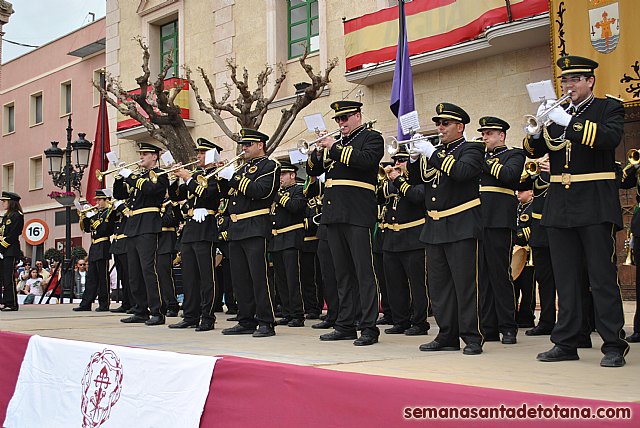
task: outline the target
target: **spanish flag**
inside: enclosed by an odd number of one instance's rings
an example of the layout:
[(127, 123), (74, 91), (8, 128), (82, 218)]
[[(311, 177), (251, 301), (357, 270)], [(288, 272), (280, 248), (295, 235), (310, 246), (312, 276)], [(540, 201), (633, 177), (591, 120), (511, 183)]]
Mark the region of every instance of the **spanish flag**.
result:
[[(560, 56), (576, 55), (593, 59), (599, 63), (599, 67), (595, 70), (596, 78), (595, 92), (597, 96), (610, 95), (622, 99), (627, 107), (640, 105), (640, 76), (639, 72), (640, 51), (637, 44), (640, 39), (640, 8), (637, 0), (550, 0), (550, 6), (553, 65)], [(554, 66), (554, 72), (557, 77), (560, 70)]]
[[(406, 21), (406, 31), (409, 36), (409, 54), (414, 55), (439, 49), (476, 38), (488, 27), (548, 12), (549, 0), (415, 0), (405, 5)], [(344, 22), (346, 67), (346, 71), (353, 71), (369, 63), (377, 63), (393, 60), (396, 53), (398, 37), (398, 7), (392, 7), (351, 19)]]

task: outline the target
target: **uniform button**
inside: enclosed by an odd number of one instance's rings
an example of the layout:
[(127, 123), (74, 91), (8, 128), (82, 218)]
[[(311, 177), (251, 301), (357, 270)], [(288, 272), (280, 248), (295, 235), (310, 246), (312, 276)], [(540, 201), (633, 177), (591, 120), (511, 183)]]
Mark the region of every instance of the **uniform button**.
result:
[(392, 217), (392, 220), (395, 220), (395, 217)]
[(433, 203), (434, 202), (436, 201), (436, 197), (432, 197), (431, 199)]
[(331, 203), (331, 201), (327, 201), (327, 204), (330, 205)]
[(234, 201), (233, 200), (232, 205), (236, 205), (236, 201)]
[(432, 188), (435, 188), (433, 189), (437, 188), (437, 186), (434, 182), (434, 184), (432, 184)]

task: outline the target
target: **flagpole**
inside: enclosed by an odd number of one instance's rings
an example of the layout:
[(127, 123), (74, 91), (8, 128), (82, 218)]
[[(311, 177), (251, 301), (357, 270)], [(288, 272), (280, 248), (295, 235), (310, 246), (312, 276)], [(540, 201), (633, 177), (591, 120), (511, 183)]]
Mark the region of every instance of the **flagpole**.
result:
[[(106, 109), (106, 105), (103, 92), (101, 92), (100, 102), (101, 120), (101, 148), (100, 146), (101, 153), (100, 170), (103, 171), (105, 170), (105, 131)], [(106, 89), (106, 75), (104, 71), (100, 73), (100, 84), (104, 91)]]

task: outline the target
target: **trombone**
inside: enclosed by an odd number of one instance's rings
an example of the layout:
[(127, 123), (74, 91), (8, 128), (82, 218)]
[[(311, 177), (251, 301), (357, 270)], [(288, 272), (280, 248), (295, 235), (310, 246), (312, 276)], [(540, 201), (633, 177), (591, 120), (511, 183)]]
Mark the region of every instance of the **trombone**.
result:
[(187, 163), (187, 164), (176, 166), (172, 168), (168, 169), (166, 169), (160, 172), (156, 172), (152, 170), (149, 173), (149, 178), (152, 183), (156, 184), (159, 176), (166, 174), (170, 174), (178, 170), (197, 163), (200, 161), (196, 160), (195, 161)]
[[(217, 175), (224, 169), (231, 164), (238, 160), (242, 160), (245, 154), (244, 152), (241, 152), (210, 173), (206, 175), (201, 175), (197, 176), (197, 180), (198, 184), (204, 187), (208, 186), (208, 180)], [(244, 162), (242, 162), (235, 167), (234, 173), (238, 171), (240, 167), (244, 166)]]
[(544, 110), (537, 116), (531, 115), (525, 115), (524, 118), (525, 121), (524, 130), (527, 134), (532, 135), (536, 135), (541, 131), (543, 127), (548, 126), (549, 122), (548, 114), (554, 109), (562, 104), (569, 99), (573, 91), (569, 90), (567, 93)]
[(103, 181), (104, 177), (104, 176), (109, 175), (115, 172), (119, 172), (121, 169), (130, 167), (135, 165), (138, 169), (140, 165), (140, 161), (136, 161), (129, 164), (118, 166), (112, 169), (105, 171), (96, 170), (95, 175), (98, 180), (99, 181)]
[(298, 151), (303, 154), (308, 155), (309, 153), (317, 148), (317, 143), (325, 138), (329, 137), (341, 132), (341, 127), (332, 132), (321, 136), (313, 140), (309, 141), (302, 139), (298, 141), (297, 147)]
[(419, 136), (409, 140), (399, 140), (395, 137), (392, 136), (388, 137), (385, 143), (387, 153), (392, 157), (396, 155), (402, 146), (406, 147), (409, 154), (415, 154), (410, 147), (411, 143), (418, 141), (425, 140), (431, 141), (435, 145), (439, 143), (440, 135), (430, 135), (428, 136)]

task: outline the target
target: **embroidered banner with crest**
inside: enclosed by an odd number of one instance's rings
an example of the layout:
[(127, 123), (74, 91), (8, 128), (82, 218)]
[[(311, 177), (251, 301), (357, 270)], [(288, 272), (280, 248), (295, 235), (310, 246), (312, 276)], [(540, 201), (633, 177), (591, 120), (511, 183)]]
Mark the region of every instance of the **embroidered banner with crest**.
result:
[[(599, 67), (595, 70), (596, 77), (595, 94), (600, 97), (610, 95), (624, 100), (625, 106), (640, 105), (640, 51), (637, 46), (640, 35), (640, 8), (637, 0), (550, 0), (551, 29), (554, 72), (557, 78), (560, 69), (554, 65), (558, 58), (567, 55), (577, 55), (593, 59), (599, 63)], [(557, 80), (557, 89), (559, 94), (561, 89)]]

